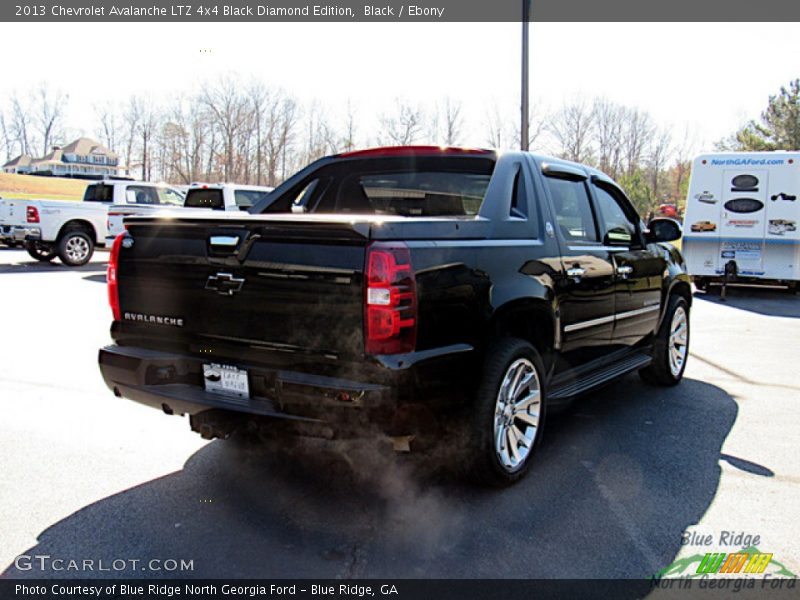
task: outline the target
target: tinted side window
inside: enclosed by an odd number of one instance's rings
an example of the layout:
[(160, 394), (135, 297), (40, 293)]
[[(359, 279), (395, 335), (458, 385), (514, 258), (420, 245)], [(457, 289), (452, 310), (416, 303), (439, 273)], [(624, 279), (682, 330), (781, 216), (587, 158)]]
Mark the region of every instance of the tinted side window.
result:
[(613, 245), (631, 245), (636, 238), (636, 224), (626, 213), (621, 204), (621, 200), (602, 187), (593, 186), (598, 208), (601, 234), (601, 238), (604, 243), (609, 243)]
[(565, 240), (569, 242), (595, 242), (599, 241), (586, 185), (583, 181), (571, 180), (552, 177), (547, 177), (546, 180), (552, 200), (558, 227)]
[(129, 186), (126, 191), (128, 202), (133, 202), (137, 204), (155, 205), (160, 204), (156, 188), (141, 186)]

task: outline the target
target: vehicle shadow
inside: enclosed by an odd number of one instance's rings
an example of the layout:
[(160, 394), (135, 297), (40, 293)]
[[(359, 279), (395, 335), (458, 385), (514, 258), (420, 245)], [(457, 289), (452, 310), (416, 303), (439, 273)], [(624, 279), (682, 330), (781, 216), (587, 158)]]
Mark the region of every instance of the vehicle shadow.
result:
[(800, 318), (800, 297), (782, 289), (751, 287), (739, 287), (729, 286), (726, 292), (726, 298), (723, 300), (717, 291), (710, 293), (694, 293), (694, 299), (748, 311), (767, 316), (774, 316), (794, 318)]
[(86, 273), (96, 273), (105, 272), (107, 268), (107, 262), (93, 261), (79, 267), (72, 267), (65, 265), (57, 260), (50, 262), (43, 262), (32, 260), (23, 260), (10, 264), (0, 264), (0, 275), (5, 274), (41, 273), (52, 272), (69, 272), (74, 271)]
[(100, 274), (90, 275), (84, 276), (82, 279), (86, 281), (94, 282), (96, 283), (107, 284), (107, 276), (104, 270), (103, 272), (99, 273)]
[[(297, 450), (280, 455), (230, 441), (209, 443), (189, 458), (181, 470), (97, 501), (40, 532), (36, 545), (19, 554), (79, 559), (192, 559), (193, 571), (132, 573), (137, 577), (276, 578), (646, 578), (670, 564), (679, 550), (682, 533), (701, 519), (714, 498), (720, 479), (721, 447), (737, 416), (737, 404), (723, 389), (689, 378), (673, 389), (647, 388), (633, 375), (581, 401), (549, 421), (547, 442), (541, 446), (537, 463), (523, 482), (506, 489), (477, 488), (450, 476), (430, 476), (424, 466), (378, 453), (337, 456), (335, 450)], [(11, 578), (132, 576), (131, 572), (110, 573), (26, 570), (10, 564), (0, 576)], [(770, 470), (737, 457), (754, 472)]]

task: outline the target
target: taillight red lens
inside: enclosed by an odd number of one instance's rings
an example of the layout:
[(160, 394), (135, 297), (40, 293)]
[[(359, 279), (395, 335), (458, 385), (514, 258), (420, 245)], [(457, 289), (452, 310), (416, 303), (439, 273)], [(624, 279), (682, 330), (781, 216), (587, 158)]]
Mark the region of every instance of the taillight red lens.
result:
[(40, 219), (39, 215), (38, 208), (34, 206), (26, 206), (26, 219), (28, 223), (39, 223)]
[(121, 320), (121, 314), (118, 287), (118, 266), (119, 254), (123, 238), (127, 236), (127, 233), (121, 233), (114, 240), (110, 254), (107, 270), (107, 280), (108, 300), (113, 314), (114, 320)]
[(375, 242), (368, 247), (366, 262), (365, 313), (364, 319), (365, 335), (365, 351), (369, 354), (393, 354), (411, 352), (415, 349), (417, 322), (417, 304), (416, 283), (408, 248), (405, 244)]

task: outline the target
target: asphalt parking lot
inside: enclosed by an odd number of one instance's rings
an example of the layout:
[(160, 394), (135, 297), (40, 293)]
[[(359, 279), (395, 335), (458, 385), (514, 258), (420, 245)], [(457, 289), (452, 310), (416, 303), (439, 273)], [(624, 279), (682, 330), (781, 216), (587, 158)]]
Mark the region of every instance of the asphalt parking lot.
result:
[[(23, 250), (0, 249), (0, 403), (3, 425), (0, 440), (0, 576), (22, 578), (108, 576), (286, 578), (442, 577), (451, 578), (648, 577), (679, 560), (704, 552), (738, 550), (746, 538), (726, 547), (717, 543), (724, 532), (743, 533), (793, 573), (800, 573), (800, 463), (797, 459), (800, 337), (800, 297), (776, 290), (731, 289), (726, 302), (698, 294), (693, 305), (691, 354), (684, 382), (674, 389), (649, 388), (633, 375), (587, 398), (550, 420), (537, 465), (523, 482), (505, 491), (478, 489), (451, 479), (421, 477), (410, 463), (380, 456), (356, 457), (349, 466), (334, 452), (303, 452), (276, 460), (268, 453), (227, 441), (206, 442), (189, 430), (188, 422), (114, 397), (103, 385), (96, 363), (97, 349), (109, 341), (103, 252), (81, 270), (33, 263)], [(19, 555), (85, 560), (190, 560), (194, 569), (176, 573), (140, 566), (120, 571), (57, 571), (18, 561)], [(710, 548), (680, 544), (686, 532), (715, 539)]]

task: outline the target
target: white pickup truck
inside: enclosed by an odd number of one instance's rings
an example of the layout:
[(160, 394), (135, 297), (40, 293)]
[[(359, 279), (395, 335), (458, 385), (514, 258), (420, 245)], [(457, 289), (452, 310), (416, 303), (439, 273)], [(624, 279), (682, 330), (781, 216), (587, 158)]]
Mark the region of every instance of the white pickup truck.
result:
[[(269, 194), (274, 188), (268, 187), (222, 183), (196, 183), (189, 186), (182, 208), (206, 209), (232, 211), (240, 210), (245, 211)], [(113, 206), (108, 213), (106, 246), (110, 247), (115, 237), (124, 231), (124, 217), (143, 214), (147, 208), (139, 206)], [(165, 210), (177, 210), (172, 206)]]
[(0, 240), (9, 245), (24, 244), (30, 256), (41, 261), (51, 261), (57, 256), (68, 266), (81, 266), (90, 260), (96, 246), (104, 246), (107, 235), (107, 221), (110, 208), (120, 206), (142, 206), (150, 210), (167, 206), (183, 206), (184, 195), (176, 189), (155, 183), (124, 180), (103, 180), (87, 185), (82, 202), (59, 200), (20, 200), (10, 199), (0, 200)]

